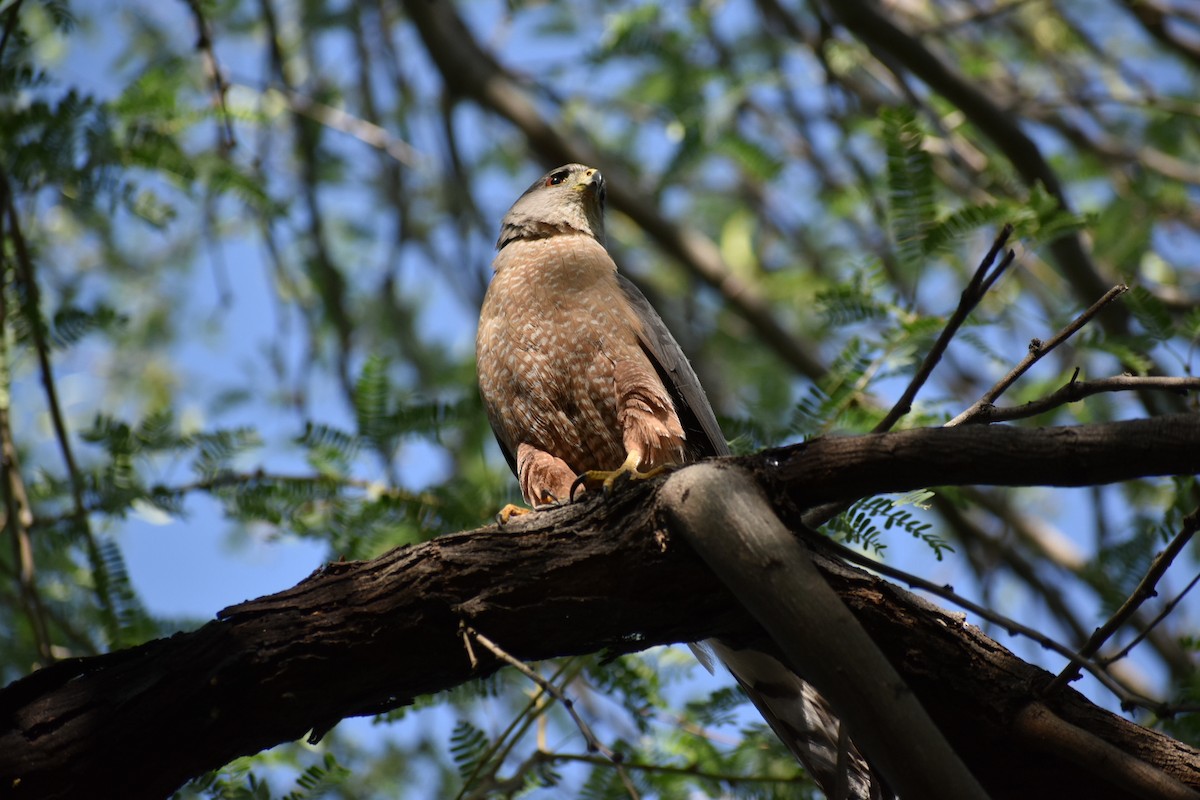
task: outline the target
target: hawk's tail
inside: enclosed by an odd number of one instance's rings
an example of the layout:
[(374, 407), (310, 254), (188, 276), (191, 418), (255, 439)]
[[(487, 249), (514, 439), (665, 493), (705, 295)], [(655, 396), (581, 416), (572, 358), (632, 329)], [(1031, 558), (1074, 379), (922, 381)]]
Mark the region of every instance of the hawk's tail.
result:
[[(775, 733), (801, 763), (828, 798), (844, 798), (848, 800), (886, 800), (893, 796), (851, 741), (841, 735), (841, 724), (826, 701), (816, 690), (773, 656), (752, 649), (736, 650), (718, 640), (710, 640), (703, 643), (730, 671)], [(711, 670), (711, 658), (699, 647), (692, 645), (693, 652)]]

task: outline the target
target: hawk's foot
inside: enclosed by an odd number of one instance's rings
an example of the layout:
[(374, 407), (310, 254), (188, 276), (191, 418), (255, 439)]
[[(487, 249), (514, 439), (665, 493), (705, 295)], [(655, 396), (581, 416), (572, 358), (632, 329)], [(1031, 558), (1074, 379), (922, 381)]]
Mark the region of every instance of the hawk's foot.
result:
[(507, 524), (512, 517), (525, 515), (531, 513), (533, 509), (510, 503), (504, 506), (495, 516), (497, 522), (501, 525)]
[(510, 503), (505, 505), (496, 515), (497, 522), (502, 526), (514, 517), (526, 515), (535, 511), (540, 511), (559, 507), (563, 504), (553, 493), (546, 491), (538, 502), (534, 503), (533, 508), (525, 507)]
[(588, 487), (601, 486), (605, 495), (611, 494), (617, 483), (622, 480), (642, 480), (655, 477), (673, 469), (673, 465), (662, 465), (643, 471), (638, 469), (641, 461), (641, 453), (634, 451), (629, 453), (624, 463), (615, 470), (589, 470), (580, 474), (572, 484), (570, 492), (571, 501), (574, 502), (577, 491), (580, 487)]

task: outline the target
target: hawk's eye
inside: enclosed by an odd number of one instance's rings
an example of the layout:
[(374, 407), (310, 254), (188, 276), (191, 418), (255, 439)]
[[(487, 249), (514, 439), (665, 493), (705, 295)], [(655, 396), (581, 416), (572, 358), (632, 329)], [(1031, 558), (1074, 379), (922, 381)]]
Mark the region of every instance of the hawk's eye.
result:
[(546, 182), (546, 186), (552, 186), (559, 185), (566, 181), (569, 175), (568, 170), (560, 170), (547, 177)]

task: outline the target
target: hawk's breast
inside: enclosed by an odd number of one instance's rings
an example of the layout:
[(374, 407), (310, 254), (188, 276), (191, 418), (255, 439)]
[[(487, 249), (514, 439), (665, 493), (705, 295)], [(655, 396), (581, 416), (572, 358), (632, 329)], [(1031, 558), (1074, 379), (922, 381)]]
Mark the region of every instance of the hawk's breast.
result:
[(496, 256), (496, 274), (484, 299), (477, 342), (477, 359), (481, 393), (494, 429), (511, 454), (523, 442), (563, 459), (575, 471), (616, 468), (624, 459), (614, 365), (623, 359), (644, 359), (616, 278), (616, 267), (601, 244), (587, 235), (562, 235), (510, 243)]

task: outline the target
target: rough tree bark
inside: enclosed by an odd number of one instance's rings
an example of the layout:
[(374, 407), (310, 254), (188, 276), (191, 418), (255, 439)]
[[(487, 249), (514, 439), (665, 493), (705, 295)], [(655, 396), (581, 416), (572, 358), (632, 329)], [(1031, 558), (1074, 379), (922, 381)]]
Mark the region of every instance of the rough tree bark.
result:
[[(0, 690), (0, 795), (8, 797), (162, 797), (189, 778), (242, 755), (327, 729), (343, 717), (380, 712), (491, 672), (499, 666), (476, 646), (477, 665), (471, 666), (459, 628), (465, 621), (516, 656), (528, 660), (605, 650), (618, 653), (714, 636), (769, 647), (761, 631), (670, 527), (654, 485), (629, 485), (614, 495), (520, 520), (395, 550), (373, 561), (330, 564), (292, 589), (226, 609), (203, 628), (123, 651), (53, 664)], [(1022, 661), (972, 626), (887, 582), (817, 554), (817, 565), (993, 798), (1138, 797), (1100, 777), (1088, 755), (1109, 745), (1187, 786), (1200, 788), (1200, 751), (1098, 708), (1072, 689), (1046, 696), (1039, 692), (1052, 676)], [(730, 461), (750, 470), (784, 518), (795, 518), (802, 506), (888, 491), (952, 484), (1075, 485), (1200, 471), (1200, 414), (1143, 421), (1039, 430), (990, 427), (927, 430), (862, 437), (832, 438)]]

